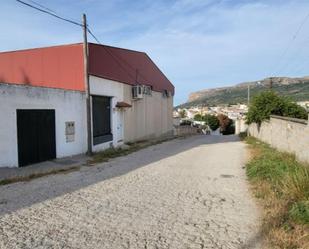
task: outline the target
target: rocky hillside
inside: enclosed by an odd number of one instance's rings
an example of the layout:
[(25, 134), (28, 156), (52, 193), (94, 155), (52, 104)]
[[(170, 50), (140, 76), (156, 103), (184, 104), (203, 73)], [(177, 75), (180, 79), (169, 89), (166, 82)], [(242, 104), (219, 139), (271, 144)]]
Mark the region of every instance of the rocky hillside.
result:
[(266, 89), (272, 84), (273, 90), (284, 96), (289, 96), (295, 101), (300, 101), (309, 100), (309, 77), (298, 78), (278, 77), (274, 77), (270, 78), (267, 78), (263, 80), (250, 82), (246, 82), (238, 84), (234, 86), (201, 90), (190, 94), (188, 102), (180, 106), (187, 107), (197, 105), (215, 105), (226, 104), (247, 103), (247, 90), (249, 84), (251, 91), (251, 96), (253, 96), (257, 93)]

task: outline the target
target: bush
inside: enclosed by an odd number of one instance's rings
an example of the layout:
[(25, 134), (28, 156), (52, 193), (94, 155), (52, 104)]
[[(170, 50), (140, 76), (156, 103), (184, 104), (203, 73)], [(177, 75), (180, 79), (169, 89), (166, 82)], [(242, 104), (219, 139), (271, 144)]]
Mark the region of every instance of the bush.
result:
[(222, 131), (223, 136), (224, 135), (228, 135), (235, 134), (235, 127), (233, 123), (232, 123), (227, 127), (226, 128), (224, 131)]
[(213, 131), (218, 129), (219, 127), (219, 122), (218, 118), (214, 115), (206, 114), (203, 118), (203, 119), (210, 128), (212, 131), (213, 129)]
[(203, 116), (201, 114), (197, 114), (194, 116), (194, 120), (197, 121), (203, 121)]
[(261, 199), (261, 203), (264, 209), (264, 215), (262, 231), (267, 240), (270, 244), (269, 248), (309, 248), (309, 220), (309, 168), (307, 164), (300, 163), (296, 160), (294, 155), (280, 152), (266, 144), (257, 140), (252, 137), (247, 137), (246, 140), (250, 145), (250, 150), (253, 157), (247, 164), (246, 171), (249, 179), (253, 185), (253, 189), (257, 197)]
[(269, 119), (271, 115), (276, 115), (295, 118), (303, 119), (307, 119), (307, 113), (306, 109), (300, 106), (293, 102), (289, 99), (278, 95), (272, 91), (264, 91), (253, 98), (250, 104), (246, 119), (248, 124), (254, 123), (261, 124), (265, 120)]
[(240, 132), (239, 134), (239, 138), (242, 140), (245, 140), (243, 139), (247, 138), (247, 132)]
[(219, 122), (220, 128), (221, 133), (224, 135), (234, 134), (235, 132), (235, 127), (232, 120), (227, 116), (223, 114), (219, 114), (217, 118), (218, 118)]

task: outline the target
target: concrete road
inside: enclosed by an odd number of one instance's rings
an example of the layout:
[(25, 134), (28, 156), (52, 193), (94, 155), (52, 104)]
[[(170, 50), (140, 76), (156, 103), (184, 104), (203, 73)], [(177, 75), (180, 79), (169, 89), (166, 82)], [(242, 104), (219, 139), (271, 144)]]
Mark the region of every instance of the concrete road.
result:
[(258, 210), (251, 196), (243, 168), (247, 154), (245, 145), (234, 136), (196, 136), (185, 139), (178, 139), (144, 149), (124, 157), (118, 158), (106, 163), (91, 167), (83, 167), (80, 171), (40, 178), (30, 182), (18, 183), (0, 187), (0, 248), (105, 248), (109, 249), (128, 248), (170, 248), (174, 249), (189, 248), (259, 248), (259, 225)]

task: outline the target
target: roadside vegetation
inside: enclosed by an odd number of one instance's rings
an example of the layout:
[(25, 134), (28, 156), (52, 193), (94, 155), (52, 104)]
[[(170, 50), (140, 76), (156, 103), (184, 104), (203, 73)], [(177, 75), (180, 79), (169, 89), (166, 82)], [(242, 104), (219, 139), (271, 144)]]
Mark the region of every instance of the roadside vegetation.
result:
[[(94, 154), (85, 166), (94, 166), (99, 163), (106, 162), (113, 158), (127, 155), (147, 147), (165, 142), (173, 139), (182, 138), (186, 136), (173, 136), (162, 139), (156, 140), (148, 140), (140, 141), (132, 143), (127, 143), (124, 147), (120, 148), (111, 148)], [(20, 182), (30, 181), (34, 179), (50, 175), (70, 173), (74, 171), (78, 171), (83, 166), (77, 165), (69, 168), (61, 169), (54, 169), (46, 172), (40, 173), (35, 173), (28, 176), (22, 176), (6, 179), (0, 180), (0, 185), (5, 185)]]
[(88, 166), (90, 166), (94, 165), (98, 163), (106, 162), (113, 158), (114, 158), (127, 155), (150, 146), (160, 144), (167, 141), (178, 138), (181, 138), (181, 136), (171, 136), (173, 137), (169, 137), (157, 140), (149, 140), (139, 141), (132, 143), (127, 143), (124, 147), (112, 148), (96, 153), (92, 156), (92, 159), (88, 161)]
[(247, 165), (246, 169), (247, 175), (252, 185), (256, 197), (261, 200), (264, 215), (263, 220), (262, 232), (266, 242), (266, 248), (277, 249), (304, 249), (309, 248), (309, 165), (302, 164), (296, 161), (295, 157), (290, 154), (278, 152), (278, 151), (252, 137), (248, 137), (244, 140), (249, 144), (251, 152), (251, 159)]
[(272, 91), (264, 91), (254, 96), (250, 104), (248, 112), (246, 118), (248, 124), (255, 123), (260, 124), (264, 121), (269, 119), (271, 115), (277, 115), (281, 116), (288, 117), (303, 119), (307, 119), (308, 115), (306, 109), (298, 105), (290, 99), (286, 97), (281, 96), (276, 93)]
[(215, 115), (207, 114), (205, 115), (197, 114), (194, 116), (194, 120), (197, 121), (204, 121), (206, 126), (207, 124), (211, 130), (214, 131), (220, 128), (220, 132), (224, 135), (234, 134), (235, 132), (235, 127), (232, 119), (228, 118), (229, 117), (223, 114)]
[(27, 176), (23, 176), (6, 179), (0, 180), (0, 185), (5, 185), (14, 183), (19, 182), (25, 182), (30, 181), (34, 179), (50, 175), (61, 174), (65, 174), (70, 173), (78, 170), (82, 167), (78, 165), (67, 168), (63, 169), (54, 169), (46, 172), (40, 173), (35, 173)]

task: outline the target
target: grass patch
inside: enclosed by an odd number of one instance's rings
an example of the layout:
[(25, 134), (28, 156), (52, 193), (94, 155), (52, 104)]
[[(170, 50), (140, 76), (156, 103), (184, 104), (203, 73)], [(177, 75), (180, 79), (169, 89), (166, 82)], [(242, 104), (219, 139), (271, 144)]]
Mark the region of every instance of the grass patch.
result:
[(257, 140), (249, 136), (246, 141), (250, 146), (252, 156), (246, 167), (247, 175), (252, 184), (255, 196), (260, 199), (264, 210), (263, 231), (266, 239), (271, 248), (289, 249), (304, 248), (309, 248), (309, 166), (298, 162), (293, 155), (286, 153), (282, 153), (272, 148), (268, 145)]
[(88, 161), (88, 165), (90, 166), (94, 165), (98, 163), (106, 162), (113, 158), (124, 156), (130, 154), (139, 150), (150, 146), (155, 145), (174, 139), (179, 138), (179, 136), (175, 136), (171, 137), (168, 137), (163, 139), (155, 140), (145, 140), (139, 141), (132, 143), (127, 143), (128, 147), (126, 148), (110, 148), (101, 152), (95, 153), (92, 157), (92, 159)]
[(247, 137), (247, 132), (246, 131), (244, 132), (240, 132), (238, 135), (241, 141), (245, 140)]
[[(94, 154), (91, 160), (88, 161), (87, 166), (92, 166), (98, 163), (106, 162), (110, 159), (115, 158), (120, 156), (124, 156), (149, 146), (158, 144), (174, 139), (178, 138), (182, 138), (184, 136), (173, 136), (171, 137), (167, 137), (163, 139), (155, 140), (145, 140), (126, 144), (129, 146), (126, 148), (111, 148), (98, 153)], [(79, 170), (82, 166), (71, 166), (73, 167), (62, 169), (56, 169), (41, 173), (35, 173), (27, 176), (23, 176), (11, 178), (0, 180), (0, 185), (5, 185), (25, 181), (29, 181), (33, 179), (55, 174), (64, 174)]]
[(18, 182), (29, 181), (33, 179), (34, 179), (50, 175), (59, 174), (63, 174), (68, 173), (79, 170), (80, 168), (80, 166), (72, 166), (72, 167), (64, 169), (57, 169), (51, 170), (47, 172), (39, 173), (32, 174), (28, 176), (23, 176), (11, 178), (0, 180), (0, 185), (5, 185), (14, 183)]

